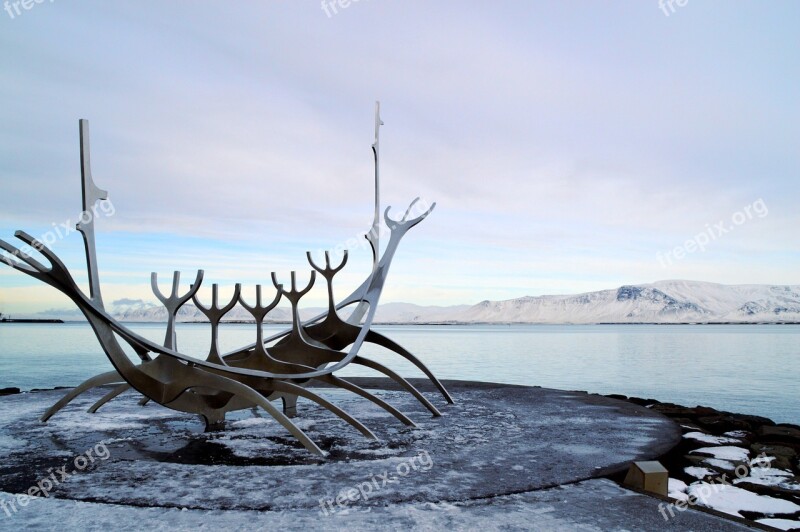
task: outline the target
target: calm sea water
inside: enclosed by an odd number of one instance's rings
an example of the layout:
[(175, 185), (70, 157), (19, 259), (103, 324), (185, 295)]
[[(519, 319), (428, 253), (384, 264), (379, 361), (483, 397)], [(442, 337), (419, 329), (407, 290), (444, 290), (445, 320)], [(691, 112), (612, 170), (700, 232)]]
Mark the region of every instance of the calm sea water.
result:
[[(778, 422), (800, 423), (800, 326), (784, 325), (712, 326), (578, 325), (466, 325), (462, 326), (383, 326), (375, 327), (420, 357), (439, 378), (488, 381), (639, 396), (693, 406), (700, 404), (731, 411), (766, 416)], [(15, 386), (24, 389), (77, 385), (88, 377), (112, 369), (87, 324), (0, 324), (0, 387)], [(207, 324), (178, 324), (178, 342), (180, 351), (203, 358), (207, 351), (209, 335)], [(233, 323), (222, 327), (222, 349), (229, 350), (253, 342), (255, 326)], [(369, 345), (362, 351), (409, 377), (423, 375), (400, 357)], [(132, 329), (150, 339), (163, 341), (165, 326), (161, 324), (129, 324)], [(375, 375), (370, 369), (348, 368), (341, 375)], [(282, 327), (268, 327), (276, 331)]]

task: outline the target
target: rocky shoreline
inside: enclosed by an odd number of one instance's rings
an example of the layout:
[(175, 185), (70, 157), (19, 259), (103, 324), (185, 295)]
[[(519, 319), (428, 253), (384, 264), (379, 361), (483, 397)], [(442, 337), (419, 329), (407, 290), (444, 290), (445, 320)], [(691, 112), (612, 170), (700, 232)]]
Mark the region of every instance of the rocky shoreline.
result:
[(777, 423), (765, 417), (727, 412), (703, 406), (690, 407), (648, 399), (612, 394), (607, 397), (631, 402), (658, 412), (670, 418), (682, 427), (683, 437), (680, 443), (659, 460), (670, 473), (670, 497), (678, 501), (693, 501), (683, 503), (703, 506), (785, 530), (800, 530), (800, 425)]

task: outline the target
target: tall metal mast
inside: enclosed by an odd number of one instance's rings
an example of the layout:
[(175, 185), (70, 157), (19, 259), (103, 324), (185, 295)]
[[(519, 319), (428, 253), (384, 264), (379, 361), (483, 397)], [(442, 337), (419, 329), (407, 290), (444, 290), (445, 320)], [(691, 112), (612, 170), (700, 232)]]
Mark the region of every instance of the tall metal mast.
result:
[[(82, 187), (82, 199), (83, 213), (75, 228), (82, 233), (86, 255), (90, 294), (91, 299), (102, 308), (104, 308), (101, 294), (96, 253), (94, 222), (96, 210), (94, 209), (97, 201), (108, 199), (108, 193), (95, 185), (91, 173), (89, 135), (89, 121), (82, 118), (79, 122), (80, 142), (80, 152)], [(84, 217), (89, 220), (84, 222)]]
[(375, 109), (375, 138), (372, 147), (374, 158), (375, 199), (374, 218), (372, 226), (367, 238), (373, 249), (373, 272), (377, 269), (380, 253), (380, 247), (379, 238), (381, 218), (380, 205), (379, 159), (379, 135), (380, 127), (383, 123), (380, 117), (380, 102), (376, 100)]

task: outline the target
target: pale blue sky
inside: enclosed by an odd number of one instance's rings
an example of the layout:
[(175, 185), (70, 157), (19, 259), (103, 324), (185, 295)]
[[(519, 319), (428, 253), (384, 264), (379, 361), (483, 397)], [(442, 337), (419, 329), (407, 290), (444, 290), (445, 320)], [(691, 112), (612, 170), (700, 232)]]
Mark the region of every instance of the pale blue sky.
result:
[[(691, 1), (666, 17), (655, 0), (604, 2), (506, 2), (361, 0), (329, 17), (317, 1), (230, 2), (60, 1), (40, 3), (14, 17), (0, 11), (0, 237), (12, 241), (15, 228), (39, 235), (80, 212), (78, 118), (90, 119), (94, 176), (111, 194), (115, 215), (98, 220), (98, 249), (106, 299), (150, 297), (149, 274), (206, 269), (207, 282), (269, 284), (269, 271), (307, 270), (303, 251), (333, 248), (366, 231), (371, 223), (373, 104), (381, 99), (383, 204), (403, 208), (417, 195), (439, 203), (433, 215), (407, 235), (391, 272), (384, 300), (445, 305), (550, 293), (571, 293), (676, 278), (732, 283), (800, 284), (800, 243), (797, 239), (800, 145), (800, 6), (797, 2)], [(31, 312), (70, 304), (53, 290), (4, 267), (0, 269), (0, 312)], [(723, 220), (729, 227), (735, 214), (760, 200), (769, 213), (751, 218), (681, 259), (657, 259)], [(340, 285), (342, 295), (369, 270), (369, 255), (364, 247), (355, 249)], [(83, 265), (80, 239), (76, 233), (52, 245), (78, 273)], [(308, 304), (321, 302), (321, 288)]]

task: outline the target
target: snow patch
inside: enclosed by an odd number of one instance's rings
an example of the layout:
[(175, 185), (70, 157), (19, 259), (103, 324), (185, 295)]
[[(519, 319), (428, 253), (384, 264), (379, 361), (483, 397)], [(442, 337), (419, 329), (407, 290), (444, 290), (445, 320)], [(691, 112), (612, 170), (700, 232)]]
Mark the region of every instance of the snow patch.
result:
[(735, 438), (745, 438), (749, 435), (747, 431), (739, 430), (734, 430), (732, 431), (726, 432), (722, 435), (725, 436)]
[(690, 439), (704, 443), (716, 445), (731, 444), (738, 444), (742, 443), (740, 439), (731, 437), (715, 436), (696, 431), (684, 434), (682, 438)]
[(716, 475), (716, 472), (707, 468), (694, 466), (684, 468), (684, 472), (688, 475), (701, 480), (708, 476), (712, 476)]
[(735, 462), (747, 462), (749, 457), (749, 453), (747, 449), (731, 446), (721, 446), (719, 447), (705, 447), (690, 451), (690, 454), (710, 455), (717, 459), (734, 461)]
[(713, 458), (710, 458), (703, 461), (703, 464), (705, 464), (715, 468), (721, 469), (725, 471), (734, 471), (736, 466), (730, 461)]
[(791, 520), (785, 519), (781, 519), (770, 518), (766, 519), (762, 519), (756, 520), (757, 523), (775, 528), (782, 530), (787, 530), (800, 529), (800, 521)]
[(11, 436), (7, 435), (0, 434), (0, 453), (4, 454), (8, 454), (23, 449), (28, 445), (28, 441), (15, 438)]
[(688, 488), (687, 484), (679, 479), (669, 478), (668, 483), (668, 496), (674, 499), (681, 500), (688, 500), (688, 496), (686, 492)]
[(755, 512), (770, 516), (784, 514), (792, 514), (800, 510), (800, 506), (792, 502), (768, 496), (759, 495), (734, 486), (721, 484), (714, 484), (699, 482), (688, 486), (688, 493), (697, 499), (697, 504), (714, 509), (721, 512), (741, 517), (741, 511)]
[(754, 484), (766, 486), (777, 486), (786, 489), (800, 491), (800, 484), (789, 480), (793, 478), (793, 473), (785, 470), (769, 468), (753, 468), (747, 477), (738, 478), (734, 480), (734, 484), (738, 484), (744, 482), (748, 482)]

